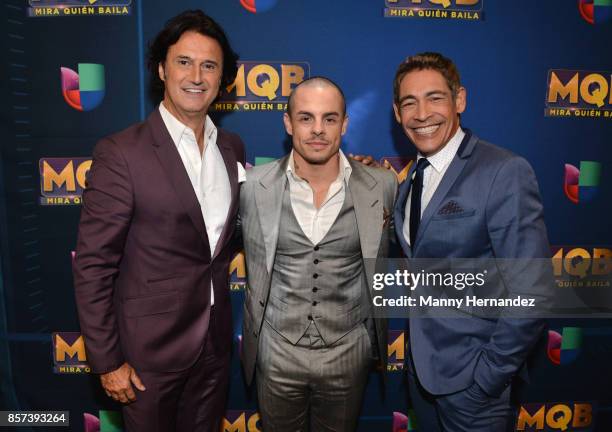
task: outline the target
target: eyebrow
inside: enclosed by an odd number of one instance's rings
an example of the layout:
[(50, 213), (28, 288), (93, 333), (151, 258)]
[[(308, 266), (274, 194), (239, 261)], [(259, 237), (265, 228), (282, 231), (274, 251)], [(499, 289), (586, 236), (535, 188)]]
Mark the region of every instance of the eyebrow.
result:
[[(183, 59), (188, 60), (192, 60), (194, 59), (187, 55), (177, 55), (176, 59)], [(210, 63), (216, 65), (218, 65), (218, 62), (214, 60), (210, 59), (206, 59), (201, 63)]]
[[(335, 111), (331, 112), (323, 113), (323, 117), (336, 116), (340, 117), (340, 113)], [(295, 114), (300, 115), (307, 115), (314, 116), (311, 112), (305, 111), (299, 111)]]
[[(442, 90), (432, 90), (434, 91), (427, 92), (424, 97), (427, 97), (439, 94), (443, 95), (447, 95), (447, 92), (446, 92)], [(413, 95), (405, 95), (398, 100), (400, 104), (404, 101), (408, 99), (417, 99), (417, 97)]]

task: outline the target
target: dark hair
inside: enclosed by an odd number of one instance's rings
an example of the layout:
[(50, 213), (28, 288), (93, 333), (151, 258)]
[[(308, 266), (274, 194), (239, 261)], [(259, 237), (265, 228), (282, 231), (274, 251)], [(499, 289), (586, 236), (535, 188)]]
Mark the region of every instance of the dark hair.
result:
[(408, 57), (405, 61), (400, 64), (396, 72), (393, 85), (393, 95), (395, 104), (399, 104), (399, 90), (401, 82), (405, 75), (412, 71), (429, 69), (437, 71), (443, 75), (451, 92), (454, 100), (461, 85), (459, 73), (454, 63), (448, 58), (439, 53), (433, 52), (425, 52)]
[(169, 47), (175, 44), (186, 31), (194, 31), (217, 41), (222, 49), (223, 57), (223, 66), (221, 82), (221, 88), (225, 87), (234, 82), (237, 72), (237, 54), (233, 51), (222, 27), (201, 10), (187, 10), (167, 21), (165, 27), (158, 33), (153, 42), (149, 45), (148, 54), (148, 65), (151, 75), (151, 91), (156, 101), (162, 100), (164, 91), (164, 84), (158, 74), (158, 65), (165, 62)]
[(326, 77), (322, 76), (314, 76), (302, 81), (294, 87), (289, 96), (286, 111), (290, 117), (291, 115), (291, 110), (293, 106), (293, 96), (298, 88), (302, 86), (306, 86), (313, 85), (318, 83), (331, 86), (337, 89), (341, 96), (343, 109), (342, 115), (346, 115), (346, 103), (344, 94), (341, 88), (332, 80)]

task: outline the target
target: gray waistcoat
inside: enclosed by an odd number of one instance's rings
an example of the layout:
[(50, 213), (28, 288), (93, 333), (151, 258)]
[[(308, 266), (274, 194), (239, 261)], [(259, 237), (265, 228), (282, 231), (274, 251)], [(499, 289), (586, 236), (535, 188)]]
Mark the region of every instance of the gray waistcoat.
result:
[(272, 272), (270, 294), (265, 314), (266, 321), (279, 333), (293, 344), (297, 343), (307, 330), (312, 320), (326, 345), (330, 345), (348, 333), (368, 315), (365, 309), (366, 282), (356, 218), (350, 191), (346, 188), (345, 201), (337, 218), (323, 239), (316, 246), (305, 236), (293, 212), (288, 184), (283, 196), (281, 220), (276, 254)]

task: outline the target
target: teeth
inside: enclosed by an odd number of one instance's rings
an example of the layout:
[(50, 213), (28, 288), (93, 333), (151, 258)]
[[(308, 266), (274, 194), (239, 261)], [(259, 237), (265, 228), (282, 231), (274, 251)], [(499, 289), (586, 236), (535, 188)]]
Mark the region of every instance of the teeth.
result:
[(201, 93), (204, 91), (200, 89), (185, 89), (185, 91), (192, 93)]
[(436, 131), (439, 127), (439, 125), (432, 125), (434, 126), (430, 126), (421, 128), (415, 128), (414, 131), (418, 134), (430, 134)]

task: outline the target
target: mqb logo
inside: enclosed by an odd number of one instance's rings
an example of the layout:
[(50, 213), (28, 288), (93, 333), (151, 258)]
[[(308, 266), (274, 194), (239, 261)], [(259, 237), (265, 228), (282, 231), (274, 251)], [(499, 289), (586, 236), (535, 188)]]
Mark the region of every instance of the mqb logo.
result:
[(413, 158), (401, 156), (393, 156), (389, 157), (383, 157), (380, 161), (381, 165), (390, 164), (390, 169), (397, 177), (398, 183), (402, 183), (406, 178), (409, 172), (414, 161)]
[(545, 115), (552, 117), (584, 117), (612, 119), (612, 97), (611, 86), (612, 76), (611, 72), (600, 71), (553, 69), (549, 71), (548, 78)]
[(416, 18), (420, 18), (472, 20), (478, 20), (483, 19), (483, 4), (484, 0), (385, 0), (385, 17)]
[(236, 254), (230, 263), (229, 271), (230, 277), (229, 286), (230, 284), (230, 291), (241, 291), (245, 289), (246, 283), (246, 269), (244, 253), (245, 252), (241, 251)]
[(405, 343), (405, 332), (400, 330), (388, 330), (388, 353), (387, 371), (402, 371), (404, 367), (406, 346)]
[(558, 403), (533, 403), (523, 404), (520, 408), (517, 421), (516, 431), (578, 431), (590, 431), (593, 425), (594, 418), (594, 407), (592, 403), (586, 402), (560, 402)]
[(238, 73), (234, 82), (221, 91), (219, 99), (213, 106), (214, 110), (219, 111), (284, 111), (289, 96), (294, 87), (302, 81), (310, 76), (310, 65), (305, 62), (268, 62), (247, 61), (239, 63)]
[(54, 372), (61, 374), (90, 373), (90, 368), (87, 363), (84, 339), (80, 333), (74, 332), (57, 332), (52, 334), (53, 352)]
[(44, 158), (39, 161), (41, 192), (40, 205), (72, 205), (81, 203), (82, 193), (86, 186), (86, 177), (92, 163), (91, 158)]
[(28, 17), (51, 17), (88, 16), (92, 15), (101, 16), (126, 15), (131, 14), (131, 6), (132, 0), (29, 0)]
[(259, 412), (249, 410), (245, 411), (227, 410), (225, 418), (222, 420), (220, 432), (262, 432)]

